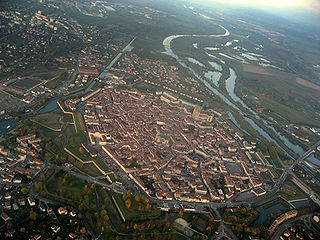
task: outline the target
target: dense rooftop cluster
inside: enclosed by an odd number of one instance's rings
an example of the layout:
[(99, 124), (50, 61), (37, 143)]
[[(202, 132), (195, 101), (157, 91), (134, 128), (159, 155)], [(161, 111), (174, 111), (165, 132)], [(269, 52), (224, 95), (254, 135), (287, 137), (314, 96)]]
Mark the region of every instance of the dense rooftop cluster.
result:
[(25, 136), (17, 137), (16, 140), (17, 144), (13, 151), (5, 148), (4, 146), (0, 146), (0, 162), (1, 178), (3, 182), (7, 182), (22, 183), (22, 177), (31, 179), (43, 168), (44, 164), (39, 158), (39, 153), (43, 150), (39, 143), (42, 141), (41, 138), (36, 138), (36, 134), (31, 134)]
[(202, 100), (197, 98), (196, 95), (212, 95), (212, 92), (205, 88), (201, 88), (199, 82), (193, 80), (193, 79), (180, 77), (181, 75), (178, 68), (162, 61), (158, 60), (144, 59), (140, 57), (133, 53), (128, 54), (119, 61), (114, 68), (115, 71), (125, 75), (127, 81), (135, 83), (141, 81), (156, 86), (160, 86), (172, 92), (177, 93), (179, 92), (180, 95), (194, 101), (203, 102)]
[(193, 202), (205, 202), (230, 199), (236, 191), (242, 192), (252, 190), (257, 196), (266, 193), (263, 189), (258, 190), (254, 189), (264, 185), (264, 181), (260, 174), (268, 172), (268, 168), (264, 166), (262, 161), (255, 152), (255, 144), (244, 141), (223, 119), (220, 113), (213, 111), (202, 112), (200, 107), (181, 100), (166, 92), (155, 95), (143, 93), (136, 90), (121, 90), (107, 87), (92, 93), (84, 108), (84, 117), (88, 130), (91, 145), (101, 145), (103, 150), (109, 155), (130, 178), (148, 194), (159, 199), (188, 201)]

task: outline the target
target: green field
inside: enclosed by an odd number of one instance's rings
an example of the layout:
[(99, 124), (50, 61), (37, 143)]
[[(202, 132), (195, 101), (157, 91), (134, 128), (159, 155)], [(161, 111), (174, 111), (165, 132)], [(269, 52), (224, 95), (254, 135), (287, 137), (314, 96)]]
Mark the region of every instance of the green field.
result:
[(86, 135), (83, 131), (76, 133), (70, 135), (67, 142), (66, 147), (66, 148), (78, 157), (83, 161), (85, 162), (88, 161), (93, 161), (103, 170), (107, 172), (109, 170), (106, 165), (104, 161), (98, 157), (91, 157), (88, 152), (85, 151), (81, 145), (82, 143), (86, 143), (87, 142)]
[(74, 112), (73, 114), (74, 122), (76, 129), (77, 132), (82, 131), (82, 132), (86, 132), (86, 128), (85, 123), (83, 119), (82, 114), (79, 112)]
[(68, 123), (72, 123), (72, 119), (71, 116), (60, 113), (51, 112), (49, 113), (40, 114), (32, 118), (33, 121), (48, 128), (56, 130), (61, 130), (64, 124)]
[(55, 89), (56, 88), (60, 85), (62, 84), (70, 78), (70, 74), (69, 74), (66, 72), (59, 72), (59, 73), (50, 79), (49, 80), (45, 85), (47, 87), (51, 89)]
[[(91, 163), (79, 164), (75, 164), (74, 167), (76, 167), (72, 170), (81, 174), (93, 177), (97, 177), (102, 176), (102, 173), (96, 168), (94, 164), (90, 162)], [(102, 181), (105, 182), (105, 181), (106, 180)]]
[(280, 190), (282, 195), (288, 200), (292, 200), (303, 199), (308, 197), (299, 187), (292, 182), (288, 180), (287, 180), (281, 188)]
[(267, 68), (265, 69), (273, 75), (264, 75), (244, 72), (241, 68), (237, 72), (239, 77), (239, 81), (237, 85), (237, 89), (238, 95), (242, 92), (249, 95), (246, 100), (250, 106), (252, 96), (257, 96), (263, 106), (268, 110), (263, 113), (268, 116), (272, 116), (280, 122), (285, 123), (293, 123), (304, 124), (314, 126), (320, 126), (320, 121), (315, 112), (317, 112), (316, 106), (314, 103), (319, 93), (318, 91), (298, 84), (295, 80), (296, 75)]
[(125, 205), (122, 195), (115, 193), (112, 194), (117, 202), (118, 205), (124, 215), (125, 219), (129, 221), (134, 220), (144, 220), (158, 218), (160, 217), (160, 210), (156, 208), (157, 209), (150, 209), (150, 211), (139, 210), (135, 210), (135, 204), (138, 204), (132, 199), (131, 198), (132, 206), (129, 210)]

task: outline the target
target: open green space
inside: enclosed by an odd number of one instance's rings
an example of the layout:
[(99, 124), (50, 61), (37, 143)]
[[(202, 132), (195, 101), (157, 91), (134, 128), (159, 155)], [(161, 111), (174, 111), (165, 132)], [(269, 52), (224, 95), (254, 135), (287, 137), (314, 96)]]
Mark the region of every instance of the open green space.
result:
[(71, 74), (70, 74), (66, 72), (61, 72), (57, 74), (57, 75), (50, 79), (49, 80), (45, 85), (47, 87), (51, 89), (55, 89), (56, 88), (60, 85), (62, 84), (70, 78)]
[(81, 131), (81, 132), (71, 134), (68, 139), (67, 141), (66, 148), (83, 161), (85, 162), (89, 161), (93, 161), (103, 170), (107, 172), (109, 170), (106, 165), (104, 161), (101, 158), (97, 157), (91, 157), (88, 152), (85, 151), (81, 145), (83, 143), (87, 142), (86, 135), (85, 133)]
[(79, 112), (74, 112), (73, 114), (74, 122), (76, 129), (77, 132), (81, 131), (84, 132), (86, 131), (86, 129), (84, 121), (81, 113)]
[(281, 188), (280, 191), (283, 196), (282, 196), (288, 200), (294, 200), (308, 198), (308, 196), (296, 185), (291, 181), (289, 180), (287, 180)]
[(72, 117), (61, 113), (50, 112), (50, 113), (39, 114), (32, 118), (33, 121), (50, 129), (58, 131), (62, 129), (63, 125), (67, 123), (72, 123)]
[(284, 201), (283, 199), (279, 198), (279, 199), (269, 202), (263, 205), (263, 209), (267, 209), (278, 204), (280, 204), (289, 209), (290, 208), (290, 204), (289, 206), (288, 202)]
[[(90, 184), (85, 181), (69, 175), (67, 172), (50, 169), (47, 174), (41, 176), (40, 180), (35, 187), (37, 192), (41, 195), (72, 206), (76, 208), (85, 216), (89, 223), (93, 228), (96, 234), (103, 234), (99, 237), (103, 239), (116, 239), (113, 230), (126, 234), (130, 239), (138, 233), (142, 234), (145, 232), (156, 236), (160, 234), (176, 236), (169, 228), (170, 224), (170, 218), (179, 217), (178, 213), (163, 214), (154, 206), (150, 206), (150, 210), (140, 210), (135, 208), (142, 206), (147, 207), (149, 200), (145, 197), (139, 196), (139, 198), (134, 197), (128, 192), (127, 199), (131, 199), (132, 205), (126, 211), (126, 204), (122, 195), (108, 191), (101, 187)], [(111, 199), (111, 195), (117, 198), (117, 203), (128, 219), (127, 223), (123, 223), (117, 210)], [(187, 220), (192, 221), (191, 213)]]
[(274, 176), (274, 180), (275, 179), (281, 178), (280, 177), (282, 173), (282, 170), (278, 169), (276, 169), (273, 167), (269, 167), (270, 172), (272, 172), (272, 175)]
[(160, 210), (155, 207), (157, 206), (152, 206), (148, 199), (140, 197), (138, 202), (135, 197), (129, 196), (128, 195), (124, 201), (124, 199), (123, 195), (115, 193), (112, 193), (120, 209), (124, 215), (125, 219), (129, 221), (134, 220), (140, 220), (155, 219), (160, 217)]
[(314, 104), (319, 93), (317, 90), (311, 89), (301, 85), (296, 82), (296, 75), (267, 68), (266, 68), (267, 71), (271, 73), (271, 75), (264, 75), (244, 72), (242, 69), (238, 69), (237, 73), (239, 77), (236, 90), (239, 96), (241, 92), (249, 95), (245, 100), (249, 105), (254, 105), (252, 99), (254, 96), (258, 97), (261, 104), (266, 110), (262, 113), (267, 116), (271, 116), (280, 122), (285, 123), (293, 123), (304, 124), (314, 126), (320, 126), (320, 121), (315, 113), (320, 109), (316, 109), (316, 105)]
[(223, 218), (224, 222), (231, 226), (231, 228), (237, 236), (243, 239), (249, 239), (249, 236), (252, 235), (256, 236), (260, 233), (259, 229), (252, 227), (251, 224), (259, 217), (259, 213), (256, 209), (248, 210), (243, 207), (238, 211), (234, 212), (228, 211), (224, 211)]
[(297, 111), (294, 107), (290, 107), (283, 104), (270, 98), (266, 97), (262, 95), (259, 95), (259, 99), (262, 101), (264, 106), (269, 110), (275, 114), (282, 117), (282, 118), (287, 120), (287, 122), (295, 122), (295, 123), (319, 126), (319, 122), (314, 119), (311, 118), (303, 112), (299, 111)]

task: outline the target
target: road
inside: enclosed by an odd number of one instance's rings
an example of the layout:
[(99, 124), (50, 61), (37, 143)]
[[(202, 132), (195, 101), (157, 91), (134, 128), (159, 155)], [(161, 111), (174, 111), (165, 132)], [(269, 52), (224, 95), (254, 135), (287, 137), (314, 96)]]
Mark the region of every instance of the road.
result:
[(289, 169), (291, 170), (294, 169), (295, 166), (300, 163), (308, 157), (315, 151), (316, 151), (317, 147), (320, 146), (320, 141), (319, 141), (314, 145), (303, 155), (292, 164)]

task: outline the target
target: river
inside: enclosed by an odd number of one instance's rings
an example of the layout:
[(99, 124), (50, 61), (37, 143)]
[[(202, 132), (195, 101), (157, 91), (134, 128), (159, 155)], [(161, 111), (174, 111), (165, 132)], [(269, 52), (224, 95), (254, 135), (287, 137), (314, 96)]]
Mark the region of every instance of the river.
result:
[[(256, 124), (254, 120), (246, 116), (241, 109), (232, 102), (227, 98), (230, 97), (233, 101), (238, 102), (255, 116), (256, 120), (262, 121), (264, 125), (273, 131), (283, 142), (287, 147), (291, 149), (301, 156), (306, 152), (299, 146), (294, 144), (287, 138), (277, 131), (275, 129), (272, 125), (270, 125), (263, 119), (254, 111), (243, 102), (234, 92), (237, 76), (236, 72), (231, 68), (229, 68), (230, 74), (229, 78), (226, 81), (226, 88), (229, 96), (226, 96), (219, 90), (213, 87), (194, 70), (181, 60), (173, 51), (171, 45), (172, 41), (178, 38), (187, 37), (225, 37), (230, 35), (230, 33), (227, 29), (220, 25), (220, 27), (225, 30), (225, 34), (213, 35), (173, 35), (169, 36), (163, 40), (163, 44), (165, 51), (164, 53), (172, 57), (178, 61), (180, 65), (190, 70), (199, 80), (205, 84), (205, 86), (218, 96), (227, 104), (232, 107), (240, 113), (243, 117), (253, 128), (259, 132), (259, 134), (269, 141), (275, 143), (279, 146), (276, 140), (271, 137), (266, 131)], [(313, 162), (320, 162), (311, 155), (308, 159)]]
[(250, 133), (249, 133), (241, 127), (241, 126), (234, 117), (231, 112), (228, 112), (228, 117), (229, 115), (230, 119), (234, 124), (235, 125), (243, 132), (248, 135), (250, 135)]
[[(304, 154), (305, 152), (302, 147), (299, 146), (294, 144), (286, 137), (279, 132), (271, 125), (265, 120), (262, 118), (246, 104), (242, 101), (242, 99), (237, 96), (235, 92), (235, 88), (237, 76), (236, 72), (231, 68), (229, 68), (230, 75), (228, 79), (225, 82), (225, 86), (229, 96), (230, 96), (233, 101), (238, 102), (245, 108), (251, 112), (256, 118), (257, 119), (262, 121), (264, 125), (265, 126), (272, 130), (284, 143), (287, 147), (291, 149), (296, 153), (300, 155), (300, 156)], [(314, 163), (319, 165), (319, 160), (312, 155), (307, 159)], [(267, 136), (263, 136), (266, 138), (270, 141), (270, 140)], [(259, 131), (259, 130), (255, 128), (262, 135), (263, 133)]]

